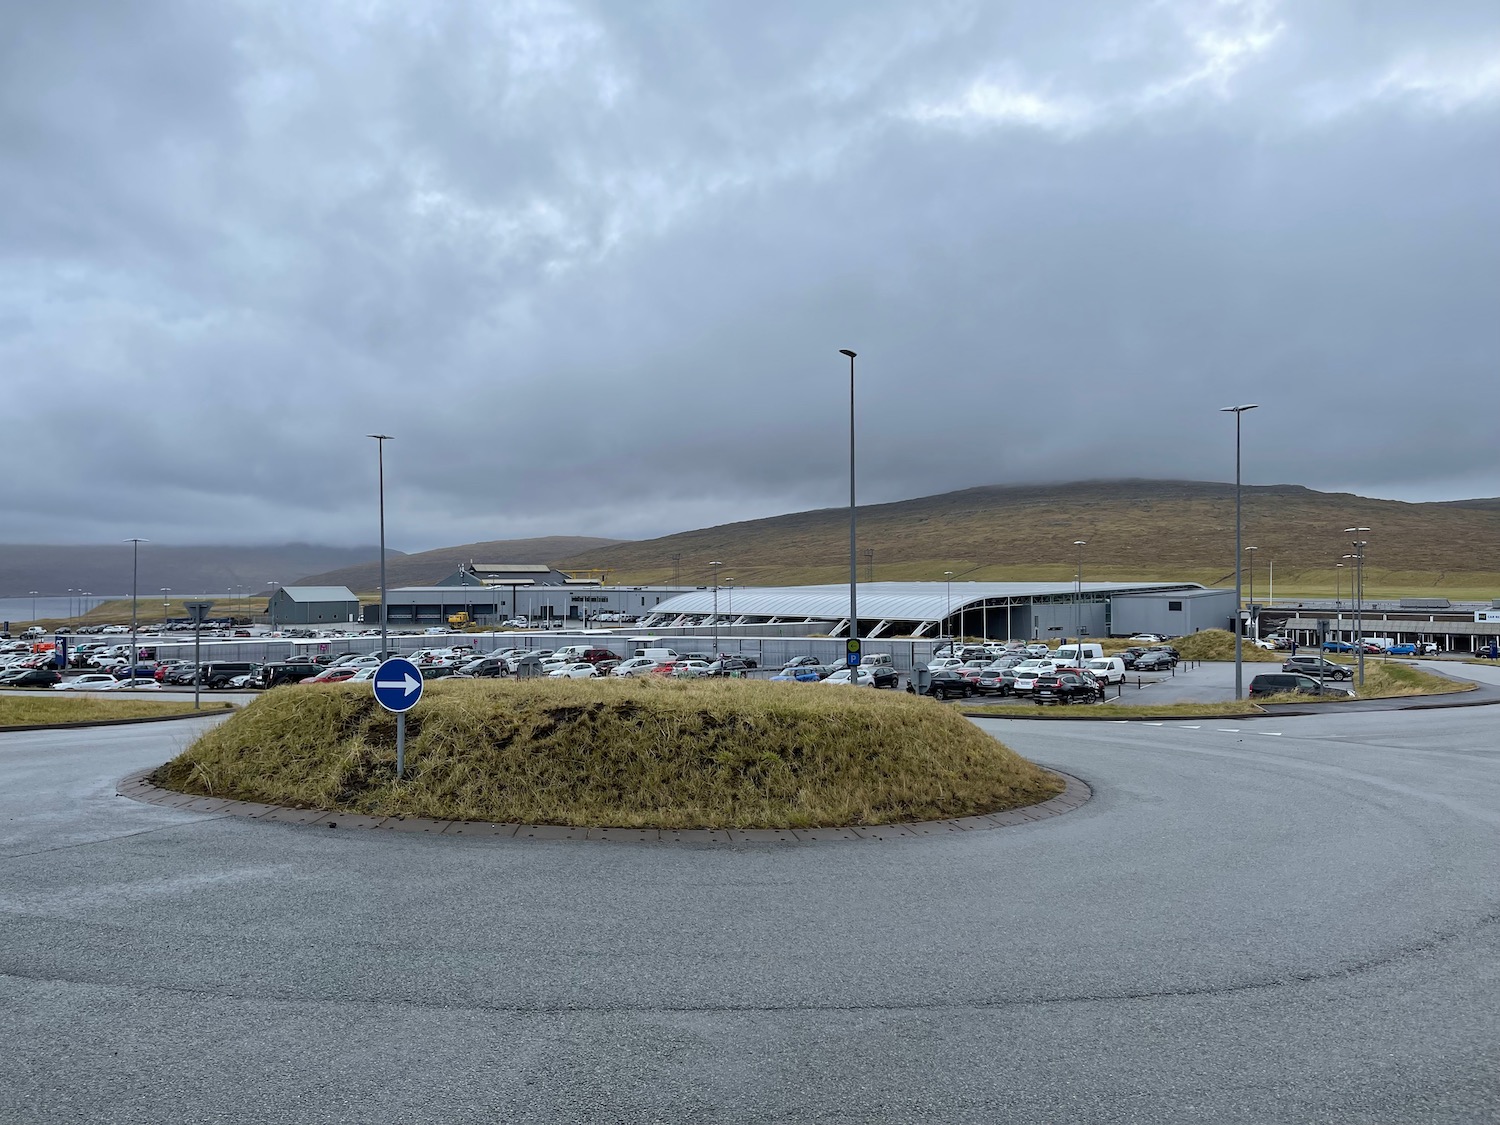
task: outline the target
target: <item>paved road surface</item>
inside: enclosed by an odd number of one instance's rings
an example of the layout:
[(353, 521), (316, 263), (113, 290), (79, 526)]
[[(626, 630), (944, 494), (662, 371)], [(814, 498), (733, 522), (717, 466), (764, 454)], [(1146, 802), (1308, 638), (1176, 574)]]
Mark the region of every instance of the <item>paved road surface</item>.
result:
[(0, 735), (0, 1122), (336, 1122), (647, 1121), (1490, 1122), (1499, 1119), (1500, 709), (1453, 711), (1165, 724), (985, 722), (1020, 750), (1089, 779), (1098, 795), (1085, 809), (1035, 825), (938, 839), (764, 848), (705, 848), (418, 838), (278, 826), (176, 812), (112, 796), (116, 778), (166, 757), (198, 724)]

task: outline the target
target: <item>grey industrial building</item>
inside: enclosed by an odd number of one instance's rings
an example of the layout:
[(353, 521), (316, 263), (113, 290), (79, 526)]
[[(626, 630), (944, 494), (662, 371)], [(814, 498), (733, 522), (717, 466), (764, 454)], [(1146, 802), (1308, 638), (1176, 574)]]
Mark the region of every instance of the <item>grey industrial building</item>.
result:
[[(537, 584), (517, 578), (503, 584), (459, 584), (393, 588), (386, 595), (388, 622), (397, 625), (441, 626), (455, 613), (466, 612), (474, 620), (484, 624), (521, 617), (534, 620), (583, 622), (604, 613), (641, 617), (667, 599), (681, 593), (683, 587), (643, 587), (601, 586), (597, 582), (568, 580), (560, 584)], [(362, 618), (369, 624), (379, 624), (379, 604), (365, 605)]]
[(545, 564), (477, 564), (471, 561), (435, 585), (440, 586), (459, 586), (564, 585), (574, 581), (567, 573)]
[(342, 586), (284, 586), (275, 591), (268, 601), (267, 616), (274, 628), (284, 625), (345, 624), (360, 620), (360, 601), (353, 592)]
[[(1136, 583), (874, 582), (858, 585), (860, 636), (981, 636), (993, 639), (1048, 640), (1066, 636), (1120, 636), (1142, 631), (1134, 622), (1144, 616), (1179, 622), (1176, 627), (1151, 630), (1176, 635), (1205, 628), (1229, 628), (1234, 614), (1234, 591), (1210, 590), (1192, 583)], [(847, 636), (849, 600), (847, 584), (809, 586), (697, 589), (666, 599), (641, 622), (643, 628), (678, 628), (716, 623), (725, 628), (800, 625), (812, 633)]]

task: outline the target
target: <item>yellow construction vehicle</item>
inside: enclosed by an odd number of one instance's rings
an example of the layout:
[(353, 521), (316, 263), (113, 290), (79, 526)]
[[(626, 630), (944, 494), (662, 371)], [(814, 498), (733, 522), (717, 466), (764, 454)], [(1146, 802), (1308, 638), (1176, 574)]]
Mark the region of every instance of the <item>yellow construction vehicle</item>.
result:
[(452, 629), (459, 630), (463, 629), (469, 625), (471, 621), (470, 615), (466, 611), (461, 611), (450, 615), (447, 619), (448, 623)]

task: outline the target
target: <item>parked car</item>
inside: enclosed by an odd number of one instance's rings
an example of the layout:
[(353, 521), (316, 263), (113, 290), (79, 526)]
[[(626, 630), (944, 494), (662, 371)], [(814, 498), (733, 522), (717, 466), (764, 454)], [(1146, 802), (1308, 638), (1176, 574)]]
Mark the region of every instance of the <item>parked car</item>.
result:
[(328, 668), (300, 682), (307, 684), (339, 683), (351, 679), (357, 669), (346, 666), (337, 666)]
[(1155, 671), (1170, 670), (1174, 668), (1177, 661), (1172, 654), (1163, 650), (1149, 650), (1136, 656), (1133, 665), (1134, 670), (1141, 671)]
[(1121, 683), (1125, 677), (1125, 667), (1122, 660), (1117, 657), (1105, 657), (1089, 660), (1086, 665), (1086, 669), (1106, 685)]
[(788, 682), (811, 683), (820, 682), (823, 677), (820, 665), (813, 664), (784, 669), (771, 677), (772, 682)]
[(1351, 643), (1340, 640), (1328, 640), (1323, 642), (1322, 647), (1323, 651), (1327, 652), (1352, 653), (1356, 651), (1355, 645)]
[(54, 668), (40, 667), (42, 668), (22, 668), (9, 671), (0, 676), (0, 686), (16, 688), (51, 687), (60, 683), (63, 678), (61, 672)]
[(930, 685), (926, 694), (941, 699), (948, 699), (956, 697), (969, 698), (979, 691), (976, 683), (950, 669), (932, 672)]
[(821, 683), (836, 686), (848, 686), (875, 687), (875, 678), (872, 671), (864, 668), (851, 669), (846, 667), (829, 675)]
[(1285, 671), (1281, 673), (1265, 673), (1255, 676), (1250, 683), (1249, 698), (1254, 699), (1283, 694), (1347, 698), (1353, 697), (1355, 693), (1351, 689), (1320, 682), (1315, 678), (1301, 673)]
[(705, 675), (710, 676), (740, 678), (748, 674), (751, 670), (749, 665), (744, 661), (737, 658), (714, 660)]
[(612, 676), (626, 677), (646, 675), (657, 666), (657, 661), (651, 658), (639, 657), (633, 657), (619, 663), (610, 673)]
[(1349, 680), (1352, 676), (1351, 666), (1334, 663), (1316, 654), (1299, 654), (1288, 657), (1282, 664), (1282, 673), (1298, 673), (1316, 678), (1321, 674), (1322, 678), (1334, 680)]
[(806, 666), (819, 665), (822, 663), (816, 657), (809, 655), (802, 655), (787, 660), (782, 666), (782, 671)]
[(53, 690), (76, 691), (103, 690), (112, 689), (117, 682), (114, 676), (104, 673), (86, 673), (52, 685)]
[(1016, 674), (1012, 668), (997, 669), (992, 667), (982, 673), (976, 684), (979, 693), (993, 695), (1010, 695), (1015, 694), (1015, 686)]
[(559, 678), (576, 679), (597, 677), (600, 673), (593, 662), (583, 661), (577, 661), (564, 664), (548, 673), (551, 678)]
[(1387, 647), (1386, 652), (1389, 655), (1399, 655), (1412, 656), (1417, 654), (1417, 645), (1413, 643), (1409, 643), (1394, 644)]
[(229, 681), (233, 678), (254, 673), (259, 675), (260, 666), (250, 662), (214, 661), (203, 665), (203, 671), (200, 681), (201, 686), (211, 689), (222, 689), (228, 687)]
[(461, 665), (455, 675), (473, 678), (497, 678), (505, 675), (505, 661), (501, 657), (490, 655), (471, 660)]
[(1032, 692), (1033, 701), (1040, 705), (1050, 703), (1068, 704), (1082, 702), (1091, 702), (1101, 698), (1102, 694), (1097, 682), (1072, 672), (1059, 672), (1039, 676)]
[(116, 680), (112, 688), (105, 689), (113, 691), (136, 691), (140, 690), (153, 691), (158, 691), (162, 690), (161, 684), (151, 678), (130, 678), (132, 679)]

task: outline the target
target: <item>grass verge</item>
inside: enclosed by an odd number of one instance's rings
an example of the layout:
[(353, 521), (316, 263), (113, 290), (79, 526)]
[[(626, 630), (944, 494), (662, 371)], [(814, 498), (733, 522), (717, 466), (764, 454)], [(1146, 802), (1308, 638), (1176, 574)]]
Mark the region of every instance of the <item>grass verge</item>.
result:
[(1471, 682), (1459, 682), (1402, 663), (1366, 658), (1365, 682), (1362, 687), (1353, 682), (1359, 698), (1392, 698), (1409, 696), (1449, 694), (1474, 690), (1478, 686)]
[[(0, 726), (20, 726), (99, 722), (105, 720), (150, 718), (193, 712), (192, 701), (183, 702), (130, 699), (68, 698), (40, 694), (36, 696), (0, 695)], [(203, 712), (217, 712), (230, 708), (231, 704), (213, 703), (204, 705)]]
[(620, 681), (438, 681), (407, 718), (407, 779), (394, 780), (395, 717), (381, 710), (364, 687), (275, 688), (200, 739), (154, 775), (158, 785), (199, 794), (376, 815), (411, 815), (480, 821), (661, 828), (791, 828), (941, 819), (1030, 805), (1061, 793), (1063, 781), (1013, 753), (947, 706), (903, 694), (752, 682), (653, 682), (632, 678)]
[[(1234, 634), (1227, 630), (1212, 629), (1202, 631), (1170, 641), (1184, 660), (1221, 662), (1234, 660)], [(1282, 663), (1285, 659), (1286, 653), (1258, 648), (1247, 639), (1241, 645), (1242, 662)]]

